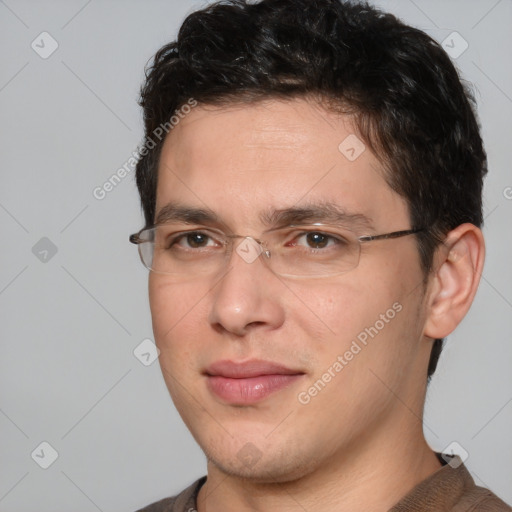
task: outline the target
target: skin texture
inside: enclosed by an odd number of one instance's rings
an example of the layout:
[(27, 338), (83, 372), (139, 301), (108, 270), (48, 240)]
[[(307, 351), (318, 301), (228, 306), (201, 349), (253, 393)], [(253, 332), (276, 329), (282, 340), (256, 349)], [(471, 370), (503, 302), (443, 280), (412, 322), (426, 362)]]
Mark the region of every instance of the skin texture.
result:
[[(234, 252), (227, 268), (217, 275), (186, 281), (150, 272), (149, 290), (154, 332), (164, 378), (178, 411), (208, 458), (208, 479), (199, 494), (198, 511), (293, 510), (387, 510), (414, 486), (441, 466), (423, 437), (422, 419), (428, 361), (433, 339), (451, 333), (470, 307), (483, 263), (483, 239), (479, 229), (466, 223), (448, 234), (447, 244), (436, 253), (434, 271), (425, 287), (415, 240), (412, 236), (363, 244), (358, 267), (345, 274), (330, 278), (302, 280), (275, 276), (259, 258), (249, 265)], [(171, 200), (193, 207), (212, 209), (233, 233), (258, 237), (266, 228), (257, 215), (270, 207), (277, 209), (330, 200), (351, 212), (364, 214), (372, 220), (375, 229), (357, 235), (376, 234), (411, 228), (406, 202), (386, 184), (379, 161), (368, 149), (351, 162), (337, 148), (354, 130), (348, 117), (326, 112), (320, 105), (300, 98), (288, 101), (276, 100), (227, 107), (197, 106), (167, 136), (160, 160), (156, 212)], [(206, 384), (205, 367), (218, 360), (242, 362), (252, 359), (271, 361), (304, 373), (291, 385), (248, 407), (227, 404), (211, 393)], [(307, 405), (299, 403), (298, 394), (310, 388), (349, 348), (360, 332), (373, 325), (397, 302), (402, 308)], [(250, 464), (240, 455), (251, 452)]]

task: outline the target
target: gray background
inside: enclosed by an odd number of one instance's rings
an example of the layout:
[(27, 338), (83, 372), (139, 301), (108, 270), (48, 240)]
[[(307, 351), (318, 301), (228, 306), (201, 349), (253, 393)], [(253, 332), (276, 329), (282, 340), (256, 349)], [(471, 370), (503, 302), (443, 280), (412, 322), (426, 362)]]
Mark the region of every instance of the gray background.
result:
[[(1, 340), (0, 379), (0, 511), (128, 511), (177, 492), (206, 472), (204, 458), (171, 404), (157, 362), (145, 367), (132, 352), (152, 332), (147, 297), (147, 275), (127, 237), (143, 225), (132, 172), (100, 201), (92, 193), (124, 164), (142, 138), (141, 116), (136, 101), (145, 63), (158, 48), (173, 38), (185, 15), (205, 3), (190, 1), (37, 1), (0, 0), (0, 35), (2, 62), (0, 70), (1, 156), (0, 220), (1, 224), (0, 279)], [(442, 450), (455, 440), (470, 454), (466, 462), (477, 483), (488, 487), (512, 504), (512, 291), (511, 241), (512, 187), (510, 139), (512, 112), (512, 0), (402, 0), (377, 3), (441, 41), (457, 30), (470, 46), (455, 60), (464, 77), (475, 84), (490, 168), (485, 190), (487, 260), (483, 278), (473, 309), (449, 340), (427, 397), (425, 431), (432, 448)], [(51, 42), (37, 37), (45, 30), (58, 42), (58, 49), (45, 60), (30, 47), (33, 40), (47, 51)], [(58, 452), (58, 459), (46, 470), (37, 465), (52, 456), (48, 449), (36, 450), (44, 440)], [(47, 237), (58, 250), (54, 256), (48, 243)], [(461, 50), (461, 40), (451, 44)]]

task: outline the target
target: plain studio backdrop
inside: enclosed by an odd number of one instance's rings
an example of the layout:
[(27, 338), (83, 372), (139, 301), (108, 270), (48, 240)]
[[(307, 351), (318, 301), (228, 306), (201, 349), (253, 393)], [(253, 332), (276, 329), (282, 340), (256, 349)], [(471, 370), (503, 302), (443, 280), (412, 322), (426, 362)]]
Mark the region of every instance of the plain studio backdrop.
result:
[[(172, 40), (185, 16), (205, 3), (190, 0), (102, 1), (98, 0), (48, 1), (0, 0), (0, 35), (2, 62), (0, 73), (1, 147), (0, 220), (1, 224), (0, 279), (1, 340), (0, 375), (0, 512), (129, 511), (178, 492), (206, 472), (205, 459), (176, 412), (164, 384), (157, 361), (150, 365), (145, 343), (153, 339), (147, 295), (147, 274), (127, 236), (143, 225), (133, 172), (127, 172), (115, 186), (103, 185), (126, 164), (143, 136), (141, 113), (136, 103), (146, 61), (164, 44)], [(512, 2), (508, 0), (383, 0), (375, 3), (444, 43), (465, 79), (474, 84), (489, 162), (484, 199), (487, 258), (480, 288), (470, 313), (448, 341), (427, 396), (424, 430), (431, 446), (440, 452), (455, 442), (455, 453), (468, 452), (466, 463), (477, 484), (489, 487), (504, 500), (512, 503), (512, 280), (510, 223), (512, 215), (512, 175), (510, 171), (512, 120)]]

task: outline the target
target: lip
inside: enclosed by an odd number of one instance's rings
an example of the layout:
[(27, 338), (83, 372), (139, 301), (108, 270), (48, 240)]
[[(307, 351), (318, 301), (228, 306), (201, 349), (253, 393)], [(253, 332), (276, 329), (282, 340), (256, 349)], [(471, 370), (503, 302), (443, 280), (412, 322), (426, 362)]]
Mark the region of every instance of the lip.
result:
[(228, 360), (224, 360), (218, 361), (210, 365), (204, 372), (210, 376), (220, 376), (235, 379), (240, 379), (256, 377), (266, 375), (291, 375), (305, 373), (301, 371), (292, 369), (276, 363), (262, 360), (255, 359), (243, 362), (235, 362)]
[(258, 402), (287, 387), (303, 376), (304, 372), (286, 367), (277, 363), (260, 360), (252, 360), (238, 363), (227, 360), (215, 362), (205, 370), (209, 390), (221, 400), (234, 405), (246, 405)]

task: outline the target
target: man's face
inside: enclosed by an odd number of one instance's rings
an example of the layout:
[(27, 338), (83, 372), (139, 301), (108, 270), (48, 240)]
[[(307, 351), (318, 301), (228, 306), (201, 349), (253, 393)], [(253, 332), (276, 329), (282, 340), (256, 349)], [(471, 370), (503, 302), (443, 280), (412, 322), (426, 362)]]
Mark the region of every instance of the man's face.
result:
[[(234, 250), (225, 268), (214, 274), (188, 278), (151, 273), (149, 282), (150, 302), (156, 343), (161, 351), (160, 362), (166, 384), (181, 416), (211, 462), (225, 472), (264, 481), (284, 481), (299, 477), (356, 453), (362, 453), (377, 441), (390, 450), (407, 428), (422, 428), (415, 415), (420, 415), (430, 346), (423, 338), (424, 298), (423, 277), (413, 236), (362, 244), (359, 266), (339, 276), (302, 279), (274, 275), (261, 257), (249, 264)], [(347, 117), (333, 115), (311, 102), (298, 99), (219, 108), (197, 106), (169, 133), (163, 148), (159, 169), (156, 212), (171, 202), (192, 208), (212, 210), (223, 224), (206, 225), (257, 238), (271, 226), (262, 223), (260, 213), (329, 202), (348, 213), (367, 216), (373, 226), (349, 225), (358, 236), (410, 229), (406, 202), (386, 185), (379, 162), (367, 147), (355, 160), (361, 146), (354, 147), (354, 130)], [(283, 371), (269, 368), (256, 378), (251, 371), (265, 368), (265, 361), (286, 368), (290, 376), (276, 375)]]

